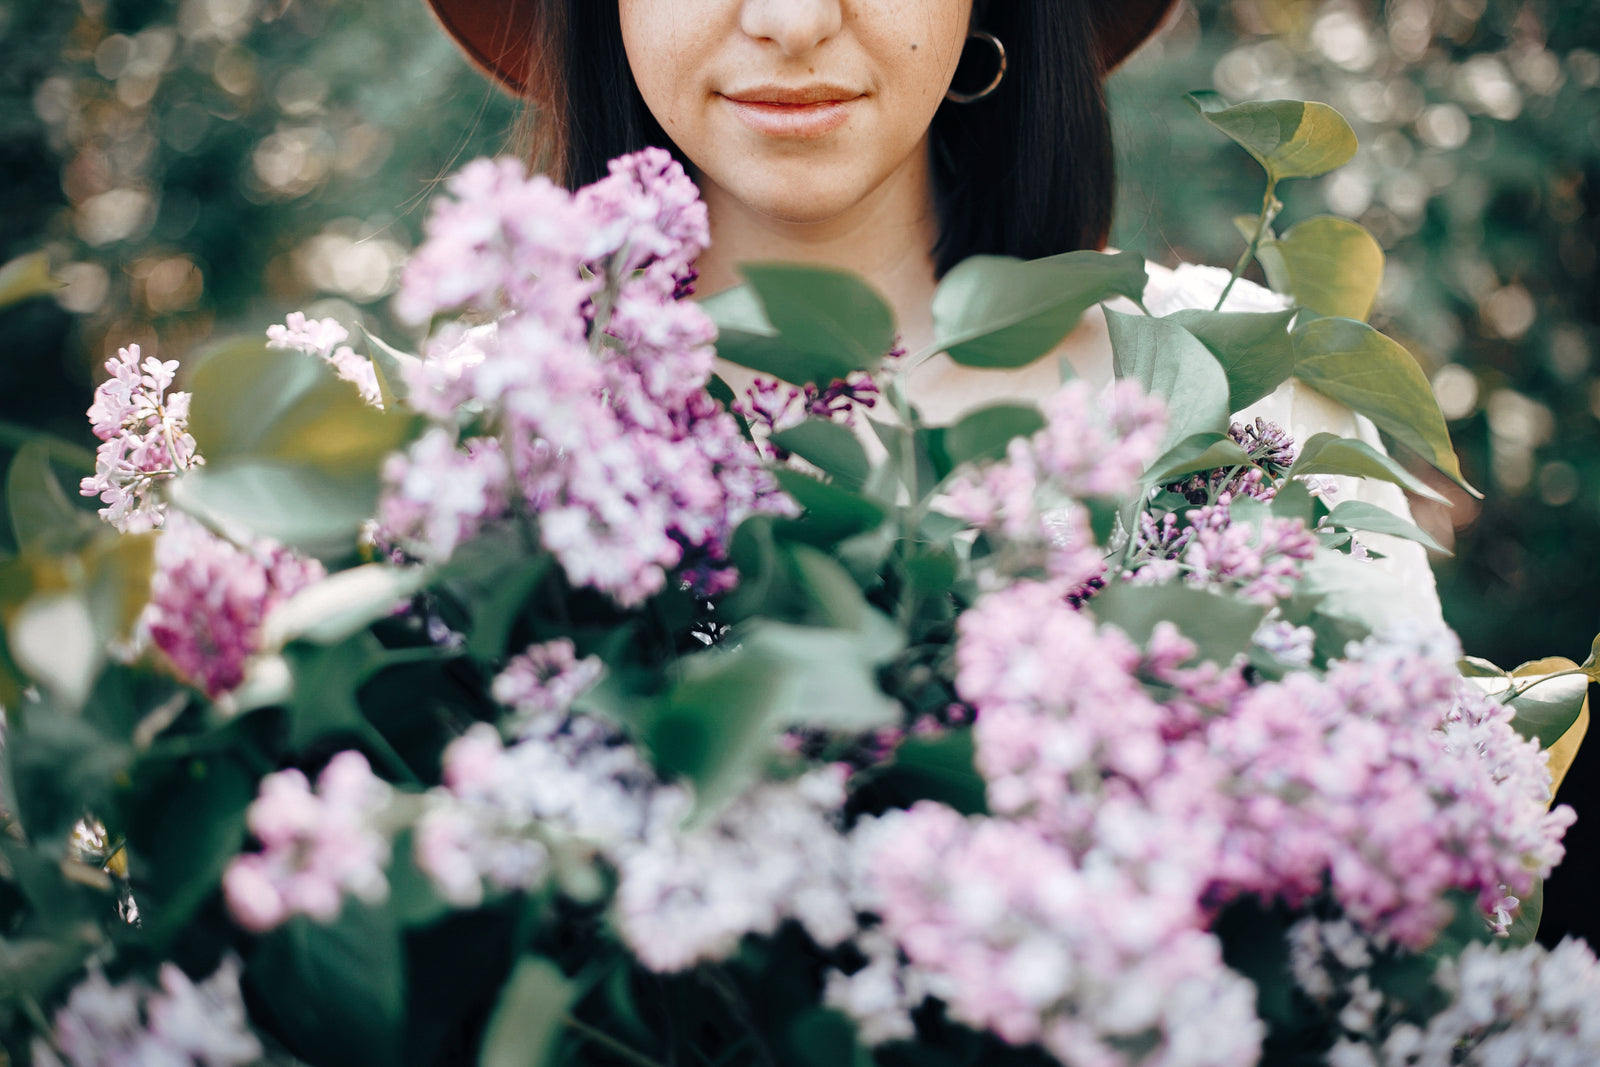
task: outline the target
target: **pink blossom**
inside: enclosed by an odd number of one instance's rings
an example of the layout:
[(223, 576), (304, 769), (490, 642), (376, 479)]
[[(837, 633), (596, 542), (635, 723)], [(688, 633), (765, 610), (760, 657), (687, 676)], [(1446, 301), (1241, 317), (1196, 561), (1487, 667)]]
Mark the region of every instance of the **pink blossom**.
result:
[(204, 463), (188, 430), (190, 393), (170, 392), (179, 363), (146, 358), (141, 362), (139, 345), (130, 345), (104, 364), (111, 377), (97, 388), (88, 415), (94, 432), (102, 442), (97, 451), (95, 475), (83, 479), (79, 490), (83, 496), (99, 496), (107, 506), (99, 512), (108, 523), (125, 532), (144, 532), (163, 524), (165, 507), (158, 495), (158, 486), (182, 472)]
[(382, 471), (386, 488), (379, 505), (378, 522), (383, 539), (398, 545), (420, 558), (436, 562), (448, 561), (458, 545), (474, 536), (485, 523), (506, 513), (510, 470), (496, 438), (474, 438), (458, 448), (451, 431), (436, 426), (423, 434), (406, 452), (390, 455)]
[(261, 539), (244, 548), (217, 537), (191, 518), (170, 516), (157, 544), (150, 600), (141, 619), (142, 628), (179, 674), (213, 698), (238, 686), (244, 679), (247, 661), (258, 652), (262, 622), (272, 607), (324, 577), (325, 571), (319, 562), (295, 555), (283, 546)]
[(522, 723), (538, 729), (552, 717), (565, 716), (575, 701), (598, 680), (604, 669), (601, 661), (592, 655), (578, 660), (572, 640), (563, 638), (540, 644), (532, 645), (521, 655), (513, 659), (492, 683), (491, 692), (496, 700), (513, 709)]
[(249, 828), (263, 848), (234, 858), (223, 876), (223, 892), (238, 924), (257, 934), (275, 928), (293, 915), (302, 914), (324, 923), (335, 919), (346, 892), (372, 904), (383, 901), (389, 892), (385, 870), (390, 854), (390, 840), (376, 819), (389, 803), (392, 790), (373, 774), (365, 758), (355, 751), (337, 753), (320, 774), (315, 792), (302, 772), (292, 769), (266, 776), (247, 814)]

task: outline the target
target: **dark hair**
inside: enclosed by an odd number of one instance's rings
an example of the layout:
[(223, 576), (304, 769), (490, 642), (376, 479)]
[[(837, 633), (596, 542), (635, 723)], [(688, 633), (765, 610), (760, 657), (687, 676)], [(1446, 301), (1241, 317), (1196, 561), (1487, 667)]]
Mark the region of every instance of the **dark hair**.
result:
[[(1077, 0), (975, 0), (973, 24), (1004, 41), (1010, 65), (997, 91), (971, 104), (944, 103), (932, 124), (933, 177), (941, 231), (934, 253), (939, 276), (970, 255), (983, 253), (1035, 258), (1071, 250), (1103, 248), (1109, 230), (1114, 192), (1113, 151), (1099, 56), (1087, 4)], [(532, 109), (524, 129), (524, 147), (540, 167), (572, 189), (604, 176), (609, 159), (652, 145), (677, 150), (650, 112), (637, 89), (624, 49), (616, 0), (539, 0), (542, 24), (527, 80)], [(991, 62), (986, 49), (974, 43), (973, 67)], [(957, 74), (958, 85), (966, 84), (964, 69)], [(982, 76), (970, 80), (978, 87), (988, 79)]]

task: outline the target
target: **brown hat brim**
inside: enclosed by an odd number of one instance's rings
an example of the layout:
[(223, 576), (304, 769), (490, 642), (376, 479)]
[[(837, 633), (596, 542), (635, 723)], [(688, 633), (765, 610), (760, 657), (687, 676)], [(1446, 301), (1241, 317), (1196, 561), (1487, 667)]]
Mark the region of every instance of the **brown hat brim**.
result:
[[(441, 24), (473, 62), (507, 90), (517, 95), (527, 95), (533, 45), (547, 18), (542, 0), (427, 0)], [(1161, 26), (1177, 0), (1098, 0), (1092, 11), (1103, 69), (1108, 72), (1119, 65)], [(605, 2), (609, 0), (583, 0), (587, 2)]]

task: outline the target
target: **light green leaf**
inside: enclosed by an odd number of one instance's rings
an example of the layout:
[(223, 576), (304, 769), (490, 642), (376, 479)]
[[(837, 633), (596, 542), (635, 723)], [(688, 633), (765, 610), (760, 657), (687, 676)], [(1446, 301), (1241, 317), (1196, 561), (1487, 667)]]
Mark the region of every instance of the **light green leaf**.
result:
[(1297, 359), (1295, 374), (1302, 382), (1372, 420), (1378, 428), (1418, 454), (1473, 495), (1482, 497), (1463, 477), (1443, 418), (1428, 382), (1413, 357), (1399, 344), (1362, 322), (1341, 318), (1320, 318), (1297, 327), (1293, 335)]
[(335, 558), (353, 552), (361, 523), (374, 514), (380, 489), (376, 469), (366, 477), (353, 476), (343, 481), (309, 465), (242, 462), (211, 464), (193, 471), (172, 483), (171, 498), (174, 504), (205, 522), (226, 528), (235, 525), (323, 558)]
[(1535, 940), (1542, 919), (1545, 897), (1545, 879), (1535, 877), (1534, 888), (1528, 896), (1522, 899), (1519, 907), (1507, 932), (1507, 945), (1511, 948), (1520, 948), (1530, 944)]
[(11, 462), (6, 479), (6, 502), (18, 548), (23, 552), (54, 554), (76, 550), (103, 528), (103, 524), (91, 514), (73, 504), (64, 491), (51, 466), (51, 450), (47, 443), (32, 440), (22, 446)]
[(1329, 433), (1319, 433), (1304, 442), (1297, 460), (1290, 472), (1291, 478), (1306, 475), (1335, 475), (1378, 479), (1398, 485), (1413, 493), (1439, 503), (1448, 503), (1447, 499), (1407, 470), (1393, 458), (1363, 442)]
[(1201, 341), (1222, 366), (1229, 384), (1229, 410), (1236, 413), (1270, 394), (1294, 372), (1295, 354), (1288, 327), (1295, 314), (1293, 310), (1265, 313), (1237, 313), (1200, 310), (1182, 310), (1165, 317), (1188, 331)]
[(1030, 364), (1056, 347), (1091, 306), (1118, 294), (1140, 299), (1147, 281), (1143, 259), (1131, 252), (1113, 254), (1079, 251), (1033, 261), (996, 256), (971, 256), (952, 269), (941, 282), (932, 302), (936, 344), (958, 363), (973, 367), (1014, 368)]
[(1216, 92), (1188, 93), (1186, 100), (1210, 124), (1244, 147), (1266, 170), (1271, 181), (1320, 176), (1350, 161), (1358, 148), (1356, 136), (1347, 121), (1333, 108), (1321, 103), (1290, 100), (1249, 102), (1229, 107)]
[(563, 1026), (563, 1020), (577, 998), (578, 988), (551, 960), (526, 954), (517, 963), (503, 989), (484, 1036), (478, 1067), (544, 1067)]
[(1347, 500), (1338, 504), (1333, 508), (1326, 521), (1329, 526), (1352, 531), (1362, 531), (1393, 536), (1417, 542), (1434, 551), (1448, 556), (1453, 554), (1424, 530), (1412, 523), (1377, 505), (1361, 500)]
[(321, 361), (305, 353), (267, 348), (260, 341), (234, 341), (212, 352), (196, 366), (186, 382), (193, 394), (190, 428), (207, 463), (262, 462), (301, 466), (340, 480), (375, 479), (383, 459), (411, 439), (415, 422), (406, 416), (373, 408)]
[(860, 442), (849, 428), (830, 420), (813, 418), (772, 436), (772, 443), (778, 447), (798, 455), (832, 477), (836, 484), (852, 490), (860, 490), (870, 472), (870, 463)]
[(1229, 384), (1223, 368), (1209, 350), (1197, 338), (1171, 319), (1126, 315), (1107, 310), (1106, 318), (1113, 351), (1116, 376), (1139, 382), (1147, 394), (1164, 400), (1168, 410), (1168, 426), (1162, 447), (1167, 450), (1198, 434), (1226, 432), (1229, 422)]
[(882, 297), (858, 275), (839, 269), (784, 263), (743, 263), (739, 267), (762, 304), (768, 321), (787, 343), (805, 353), (825, 355), (839, 353), (856, 369), (874, 369), (893, 345), (895, 333), (894, 315)]
[(1258, 249), (1258, 256), (1274, 288), (1293, 296), (1297, 303), (1323, 316), (1340, 317), (1365, 321), (1370, 315), (1382, 281), (1385, 259), (1382, 248), (1367, 230), (1351, 220), (1325, 215), (1305, 219), (1275, 241), (1264, 242)]
[(393, 411), (397, 410), (405, 394), (405, 374), (407, 367), (420, 364), (420, 358), (396, 349), (362, 324), (361, 329), (368, 342), (369, 358), (373, 364), (382, 402), (386, 410)]
[(1572, 661), (1557, 656), (1523, 664), (1512, 671), (1512, 685), (1521, 692), (1507, 701), (1516, 713), (1511, 725), (1525, 737), (1536, 738), (1542, 748), (1549, 749), (1577, 722), (1587, 698), (1589, 679), (1581, 673), (1562, 673), (1578, 669)]
[(1225, 434), (1208, 431), (1188, 437), (1170, 449), (1152, 464), (1144, 479), (1147, 484), (1166, 484), (1194, 472), (1249, 464), (1249, 457), (1237, 443)]
[(1491, 662), (1480, 657), (1464, 656), (1458, 662), (1458, 670), (1464, 678), (1487, 678), (1504, 679), (1509, 677), (1509, 673)]
[(15, 258), (0, 266), (0, 309), (37, 296), (45, 295), (63, 288), (63, 283), (51, 275), (48, 254), (42, 250)]
[(1011, 440), (1021, 437), (1030, 437), (1045, 427), (1045, 419), (1039, 409), (1031, 405), (1001, 404), (977, 410), (963, 417), (958, 423), (945, 429), (942, 435), (942, 445), (951, 467), (965, 463), (1003, 457)]
[(1180, 584), (1140, 586), (1119, 582), (1111, 585), (1090, 603), (1094, 615), (1103, 622), (1118, 626), (1136, 642), (1142, 644), (1148, 641), (1158, 623), (1169, 620), (1197, 646), (1200, 660), (1226, 665), (1237, 655), (1249, 650), (1252, 637), (1266, 613), (1266, 608), (1207, 590)]
[(389, 616), (426, 584), (431, 572), (422, 566), (398, 567), (385, 563), (372, 563), (334, 573), (274, 606), (263, 620), (257, 645), (262, 650), (278, 649), (289, 641), (302, 640), (324, 645), (341, 643), (378, 620)]

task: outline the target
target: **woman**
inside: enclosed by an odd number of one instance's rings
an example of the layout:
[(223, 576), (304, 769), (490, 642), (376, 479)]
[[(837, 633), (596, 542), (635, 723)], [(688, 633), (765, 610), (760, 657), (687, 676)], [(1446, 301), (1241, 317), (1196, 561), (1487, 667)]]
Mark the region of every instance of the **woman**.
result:
[[(695, 177), (709, 208), (714, 245), (698, 262), (702, 295), (735, 286), (740, 261), (782, 260), (839, 266), (865, 276), (891, 304), (908, 350), (921, 351), (932, 339), (931, 302), (939, 277), (961, 259), (980, 252), (1030, 258), (1106, 245), (1113, 194), (1112, 148), (1102, 79), (1161, 24), (1176, 0), (429, 0), (447, 30), (500, 84), (532, 101), (531, 152), (544, 169), (573, 188), (603, 176), (608, 159), (648, 145), (669, 146)], [(1050, 358), (1016, 371), (973, 371), (940, 355), (909, 371), (908, 394), (929, 420), (944, 423), (985, 402), (1044, 396), (1059, 384), (1062, 369)], [(1299, 439), (1324, 430), (1379, 443), (1371, 423), (1292, 381), (1247, 413), (1282, 424)], [(1414, 543), (1375, 537), (1393, 578), (1403, 582), (1402, 613), (1438, 620), (1438, 601), (1424, 552)], [(1080, 377), (1103, 384), (1111, 377), (1110, 346), (1097, 308), (1062, 343), (1056, 353)], [(1154, 267), (1145, 303), (1157, 313), (1213, 303), (1221, 287)], [(1340, 485), (1340, 490), (1409, 517), (1403, 494), (1391, 484)], [(1241, 311), (1283, 306), (1267, 291), (1241, 283), (1228, 305)], [(718, 371), (741, 392), (752, 375), (725, 363)]]

